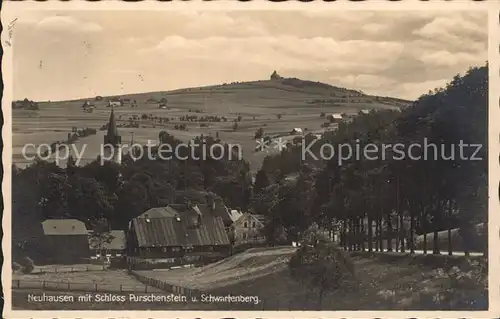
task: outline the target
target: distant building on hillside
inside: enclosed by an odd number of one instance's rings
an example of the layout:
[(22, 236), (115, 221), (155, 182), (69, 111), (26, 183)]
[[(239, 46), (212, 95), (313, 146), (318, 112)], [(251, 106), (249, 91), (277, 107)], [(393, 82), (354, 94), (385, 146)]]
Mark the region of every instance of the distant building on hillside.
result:
[(291, 132), (291, 134), (303, 134), (303, 130), (300, 128), (293, 128)]
[(44, 234), (44, 249), (49, 261), (56, 264), (65, 264), (86, 263), (90, 257), (90, 253), (88, 239), (88, 232), (84, 223), (81, 221), (74, 219), (49, 219), (42, 222), (42, 226)]
[(330, 122), (341, 122), (343, 119), (343, 115), (340, 113), (335, 113), (328, 115), (327, 118)]
[(108, 107), (119, 107), (123, 105), (123, 102), (121, 101), (108, 101)]

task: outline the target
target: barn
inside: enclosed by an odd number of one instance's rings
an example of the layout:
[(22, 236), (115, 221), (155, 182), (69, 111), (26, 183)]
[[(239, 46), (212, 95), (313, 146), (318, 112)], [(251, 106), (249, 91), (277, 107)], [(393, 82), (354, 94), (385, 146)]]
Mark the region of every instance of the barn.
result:
[(81, 221), (74, 219), (49, 219), (42, 222), (42, 226), (44, 234), (44, 243), (45, 251), (48, 261), (57, 264), (67, 264), (84, 263), (88, 262), (90, 255), (88, 240), (88, 232), (84, 223)]
[(231, 246), (221, 217), (210, 214), (203, 214), (196, 204), (187, 209), (180, 211), (171, 206), (155, 208), (149, 210), (131, 221), (127, 238), (127, 255), (147, 259), (167, 259), (170, 264), (178, 264), (207, 261), (225, 257), (229, 255)]

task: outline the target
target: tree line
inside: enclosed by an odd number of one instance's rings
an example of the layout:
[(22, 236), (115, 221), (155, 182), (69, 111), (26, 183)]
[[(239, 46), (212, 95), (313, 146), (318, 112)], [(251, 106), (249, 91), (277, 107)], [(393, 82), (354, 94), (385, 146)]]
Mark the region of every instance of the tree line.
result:
[[(466, 252), (487, 240), (478, 238), (475, 225), (487, 222), (487, 182), (488, 170), (487, 151), (488, 65), (469, 69), (463, 76), (457, 75), (446, 86), (423, 95), (412, 104), (398, 111), (390, 110), (360, 114), (348, 123), (339, 123), (338, 130), (324, 133), (323, 138), (311, 147), (311, 152), (319, 156), (321, 145), (326, 143), (332, 145), (348, 144), (355, 150), (356, 145), (394, 145), (400, 143), (405, 145), (429, 143), (437, 145), (436, 149), (413, 148), (412, 157), (417, 158), (427, 152), (427, 160), (414, 160), (407, 156), (402, 159), (396, 158), (390, 150), (384, 152), (385, 159), (350, 158), (339, 163), (338, 152), (329, 159), (302, 158), (303, 145), (295, 145), (274, 156), (267, 157), (256, 177), (254, 189), (256, 195), (252, 201), (253, 207), (258, 213), (269, 215), (272, 222), (268, 230), (271, 236), (276, 225), (284, 225), (292, 235), (298, 237), (311, 223), (316, 222), (327, 229), (335, 229), (340, 232), (342, 245), (349, 250), (372, 250), (384, 247), (391, 251), (394, 245), (403, 251), (407, 249), (414, 251), (415, 235), (432, 233), (432, 252), (439, 253), (439, 231), (447, 231), (449, 253), (453, 249), (451, 239), (452, 229), (458, 228), (463, 241), (462, 249)], [(456, 148), (460, 144), (483, 145), (480, 149), (476, 147), (464, 148), (461, 157)], [(425, 237), (423, 250), (431, 249)], [(455, 147), (455, 157), (451, 152), (451, 146)]]

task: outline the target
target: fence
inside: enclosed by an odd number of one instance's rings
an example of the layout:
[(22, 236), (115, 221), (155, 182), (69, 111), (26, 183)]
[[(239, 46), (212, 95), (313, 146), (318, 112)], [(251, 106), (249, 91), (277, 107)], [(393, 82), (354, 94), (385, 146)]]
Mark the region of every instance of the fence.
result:
[(62, 266), (58, 267), (50, 266), (35, 266), (34, 270), (32, 271), (33, 275), (35, 273), (53, 273), (74, 272), (97, 271), (107, 270), (107, 266), (103, 265), (79, 265), (77, 266)]
[(180, 294), (189, 298), (193, 296), (199, 297), (203, 292), (197, 290), (179, 286), (173, 285), (163, 281), (140, 274), (135, 271), (131, 270), (129, 273), (138, 279), (141, 282), (147, 286), (151, 286), (170, 293)]
[(79, 283), (71, 282), (63, 282), (40, 280), (12, 280), (12, 289), (40, 289), (44, 290), (67, 291), (96, 292), (118, 292), (141, 293), (158, 292), (158, 289), (150, 285), (138, 285), (116, 284)]

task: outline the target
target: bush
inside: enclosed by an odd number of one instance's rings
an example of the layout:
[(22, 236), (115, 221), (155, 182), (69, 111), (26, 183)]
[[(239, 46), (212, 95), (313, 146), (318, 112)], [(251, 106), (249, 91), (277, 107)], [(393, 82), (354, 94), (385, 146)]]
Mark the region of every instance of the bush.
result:
[(18, 263), (17, 262), (13, 262), (12, 264), (12, 268), (13, 272), (20, 271), (21, 271), (23, 267)]
[(342, 284), (354, 279), (355, 274), (354, 265), (350, 257), (340, 248), (336, 246), (333, 242), (329, 242), (325, 235), (317, 225), (312, 225), (309, 229), (305, 231), (302, 237), (301, 247), (297, 251), (295, 255), (290, 259), (289, 266), (292, 275), (296, 280), (301, 281), (312, 288), (318, 290), (318, 305), (321, 307), (323, 297), (326, 292), (338, 289)]
[(29, 257), (24, 257), (21, 261), (22, 268), (22, 272), (26, 274), (27, 274), (31, 273), (34, 269), (34, 264), (33, 260)]
[(259, 128), (256, 132), (255, 135), (255, 139), (258, 139), (263, 137), (264, 133), (264, 132), (263, 128)]

